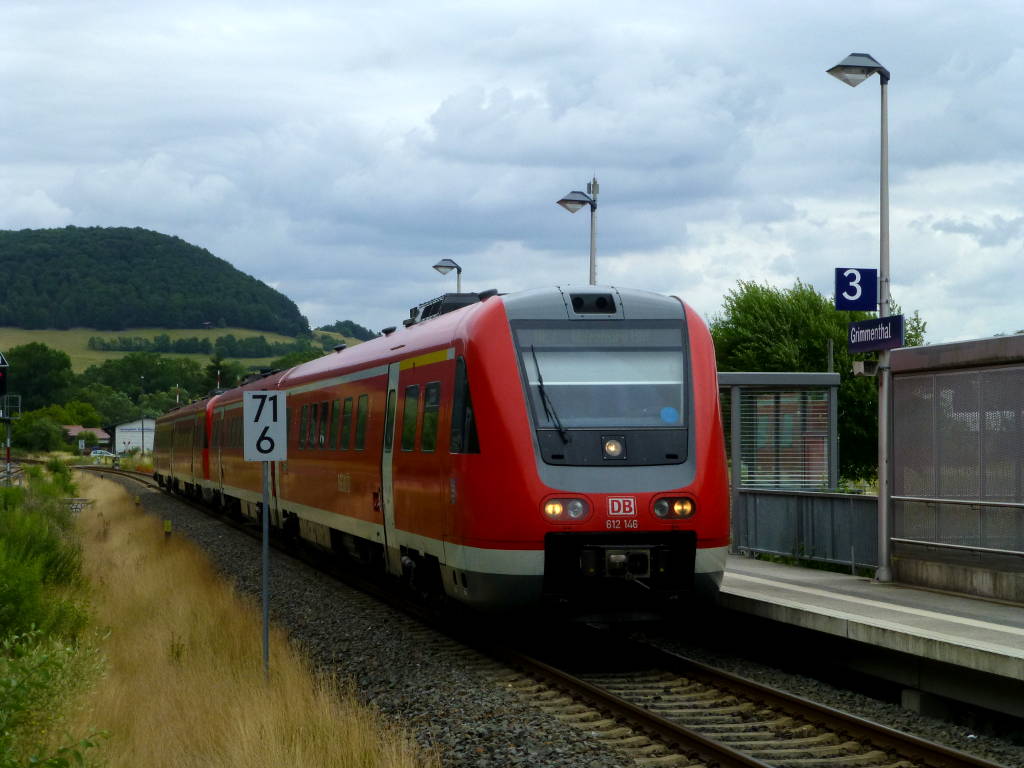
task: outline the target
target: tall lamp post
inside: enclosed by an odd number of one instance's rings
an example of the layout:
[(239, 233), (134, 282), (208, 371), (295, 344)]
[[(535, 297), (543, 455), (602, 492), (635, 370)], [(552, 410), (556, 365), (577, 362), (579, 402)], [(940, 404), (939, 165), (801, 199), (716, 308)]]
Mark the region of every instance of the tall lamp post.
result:
[(449, 258), (444, 258), (434, 265), (433, 268), (443, 275), (447, 274), (453, 269), (455, 269), (457, 274), (457, 293), (461, 293), (461, 276), (462, 270), (461, 266)]
[(596, 220), (597, 198), (599, 190), (599, 186), (595, 176), (587, 185), (587, 193), (575, 189), (556, 203), (573, 214), (585, 205), (589, 205), (591, 210), (590, 235), (589, 285), (596, 285)]
[[(890, 294), (889, 212), (887, 94), (890, 72), (868, 53), (853, 53), (826, 72), (852, 87), (857, 86), (877, 72), (881, 85), (880, 218), (879, 313), (881, 317), (889, 316), (891, 307)], [(891, 581), (891, 542), (892, 516), (890, 504), (890, 400), (891, 382), (889, 349), (879, 351), (878, 370), (879, 382), (878, 405), (878, 552), (879, 566), (876, 572), (876, 580), (884, 582)]]

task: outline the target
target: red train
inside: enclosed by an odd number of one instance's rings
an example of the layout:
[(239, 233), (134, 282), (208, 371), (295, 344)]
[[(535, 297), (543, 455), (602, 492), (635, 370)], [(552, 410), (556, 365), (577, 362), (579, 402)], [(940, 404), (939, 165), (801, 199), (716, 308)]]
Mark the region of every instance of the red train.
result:
[(729, 541), (729, 495), (713, 345), (704, 321), (679, 299), (635, 290), (591, 286), (584, 288), (550, 288), (505, 295), (494, 292), (448, 295), (417, 308), (401, 330), (385, 329), (382, 336), (170, 412), (158, 420), (154, 453), (156, 478), (165, 487), (256, 518), (262, 501), (261, 464), (243, 461), (242, 404), (244, 389), (281, 390), (287, 394), (288, 459), (271, 465), (271, 524), (343, 557), (412, 582), (418, 590), (486, 610), (537, 609), (546, 606), (581, 616), (632, 617), (681, 613), (693, 599), (717, 596)]

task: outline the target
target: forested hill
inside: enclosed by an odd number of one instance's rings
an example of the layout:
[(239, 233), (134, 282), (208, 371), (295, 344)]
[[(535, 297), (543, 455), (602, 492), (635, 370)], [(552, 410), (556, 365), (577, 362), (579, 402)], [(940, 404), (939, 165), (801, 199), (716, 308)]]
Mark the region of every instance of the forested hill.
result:
[(291, 299), (199, 247), (175, 237), (139, 228), (68, 227), (60, 229), (0, 231), (0, 325), (32, 329), (83, 327), (115, 331), (133, 327), (200, 328), (204, 323), (276, 332), (292, 336), (309, 331), (308, 322)]

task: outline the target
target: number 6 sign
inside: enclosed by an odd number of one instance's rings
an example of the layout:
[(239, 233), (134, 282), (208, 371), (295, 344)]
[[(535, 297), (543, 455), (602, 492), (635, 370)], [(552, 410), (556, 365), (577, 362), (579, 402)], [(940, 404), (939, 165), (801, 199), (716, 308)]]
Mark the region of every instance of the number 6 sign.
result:
[(282, 461), (287, 459), (287, 440), (285, 393), (277, 391), (246, 391), (243, 396), (243, 428), (244, 460), (249, 461)]
[(877, 270), (865, 268), (846, 268), (840, 267), (835, 269), (835, 309), (842, 310), (876, 311), (877, 307)]

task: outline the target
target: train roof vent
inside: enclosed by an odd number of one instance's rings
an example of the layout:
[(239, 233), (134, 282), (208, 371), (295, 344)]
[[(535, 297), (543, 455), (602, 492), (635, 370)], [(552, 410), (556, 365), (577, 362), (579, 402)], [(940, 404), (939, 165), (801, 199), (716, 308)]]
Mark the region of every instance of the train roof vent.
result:
[(384, 328), (380, 331), (384, 336), (388, 336), (396, 330), (396, 326), (389, 326), (391, 327)]
[(347, 348), (347, 344), (345, 343), (339, 343), (332, 348), (336, 352), (340, 352)]
[(480, 294), (474, 293), (457, 293), (453, 294), (446, 294), (430, 300), (410, 309), (410, 318), (403, 322), (407, 327), (423, 320), (453, 311), (480, 301)]
[(615, 298), (612, 293), (572, 293), (569, 297), (572, 310), (578, 315), (614, 315), (618, 314)]

